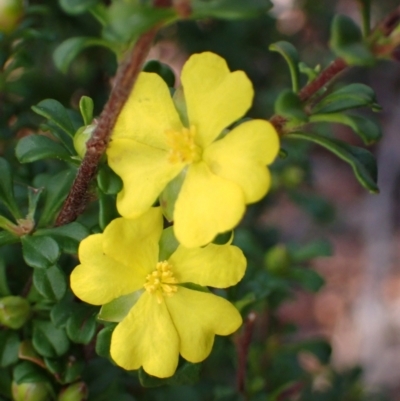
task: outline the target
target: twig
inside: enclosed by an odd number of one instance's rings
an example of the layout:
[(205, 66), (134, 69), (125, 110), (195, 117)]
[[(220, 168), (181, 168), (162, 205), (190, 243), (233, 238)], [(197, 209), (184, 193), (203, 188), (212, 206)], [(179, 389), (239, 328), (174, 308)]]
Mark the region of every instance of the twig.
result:
[[(325, 69), (318, 75), (318, 77), (302, 88), (298, 95), (301, 101), (304, 102), (308, 101), (311, 97), (327, 84), (348, 66), (346, 62), (341, 58), (337, 58)], [(278, 115), (274, 115), (270, 120), (271, 124), (273, 124), (277, 131), (281, 133), (284, 125), (287, 120), (285, 117)]]
[(256, 319), (257, 316), (255, 312), (250, 312), (246, 319), (244, 323), (244, 328), (242, 334), (239, 338), (237, 342), (238, 365), (237, 376), (237, 391), (241, 394), (245, 395), (245, 384), (247, 368), (247, 362), (248, 352), (250, 345)]
[(109, 99), (100, 115), (98, 124), (91, 138), (87, 143), (87, 150), (77, 175), (66, 200), (56, 220), (56, 226), (67, 224), (75, 220), (84, 211), (88, 197), (88, 191), (89, 185), (96, 173), (99, 162), (107, 147), (112, 130), (121, 111), (135, 83), (139, 73), (151, 47), (154, 38), (159, 27), (156, 27), (151, 30), (140, 37), (129, 56), (120, 67), (117, 74), (114, 87), (112, 91)]
[(312, 96), (316, 93), (340, 73), (348, 66), (346, 62), (341, 58), (337, 58), (324, 70), (320, 74), (317, 78), (308, 84), (300, 91), (298, 95), (301, 101), (304, 102), (308, 101)]
[[(298, 95), (301, 101), (304, 102), (308, 101), (312, 96), (329, 83), (339, 74), (350, 66), (341, 58), (337, 58), (312, 81), (305, 86), (299, 93)], [(400, 22), (400, 7), (398, 7), (378, 24), (371, 34), (371, 38), (376, 31), (380, 31), (383, 36), (387, 37), (394, 31)], [(284, 126), (288, 119), (280, 115), (273, 115), (269, 121), (271, 122), (280, 134), (282, 134)], [(393, 50), (390, 46), (383, 47), (375, 46), (377, 47), (372, 46), (372, 51), (378, 56), (383, 56), (387, 55), (386, 53)]]

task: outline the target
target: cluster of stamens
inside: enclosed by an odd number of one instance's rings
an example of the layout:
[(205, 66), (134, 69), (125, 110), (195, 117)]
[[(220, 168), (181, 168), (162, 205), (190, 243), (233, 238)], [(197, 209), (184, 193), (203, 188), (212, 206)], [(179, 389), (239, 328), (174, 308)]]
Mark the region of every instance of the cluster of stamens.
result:
[(200, 160), (201, 155), (201, 151), (200, 147), (196, 144), (194, 139), (196, 133), (196, 129), (193, 125), (189, 129), (184, 127), (180, 130), (168, 130), (164, 133), (167, 137), (167, 143), (170, 149), (169, 152), (169, 162), (174, 163), (180, 162), (187, 163), (191, 163)]
[(172, 271), (172, 266), (166, 261), (158, 262), (156, 268), (152, 273), (147, 275), (146, 280), (144, 287), (150, 294), (155, 294), (157, 298), (157, 302), (160, 304), (163, 300), (163, 296), (172, 296), (178, 289), (176, 284), (178, 283)]

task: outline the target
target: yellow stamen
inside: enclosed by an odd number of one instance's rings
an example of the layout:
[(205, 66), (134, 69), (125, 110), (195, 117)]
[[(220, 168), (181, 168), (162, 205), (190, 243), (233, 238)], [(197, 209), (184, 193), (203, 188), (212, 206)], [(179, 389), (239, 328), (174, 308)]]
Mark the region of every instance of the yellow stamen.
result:
[(183, 128), (180, 130), (168, 130), (164, 133), (167, 137), (167, 143), (170, 148), (169, 153), (169, 160), (171, 163), (175, 163), (179, 162), (188, 163), (199, 161), (201, 157), (201, 151), (200, 147), (196, 144), (194, 139), (196, 134), (196, 129), (193, 125), (189, 128), (191, 129)]
[(178, 289), (177, 285), (177, 281), (173, 274), (171, 265), (167, 261), (157, 262), (156, 270), (151, 273), (147, 275), (146, 280), (144, 287), (150, 294), (155, 294), (157, 298), (157, 302), (160, 304), (163, 300), (163, 296), (172, 296)]

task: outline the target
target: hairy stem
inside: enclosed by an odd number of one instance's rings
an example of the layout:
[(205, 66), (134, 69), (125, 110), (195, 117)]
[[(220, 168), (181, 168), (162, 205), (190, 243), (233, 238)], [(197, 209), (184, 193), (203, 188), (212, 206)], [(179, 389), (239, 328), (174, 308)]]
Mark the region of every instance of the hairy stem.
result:
[(107, 147), (112, 130), (121, 111), (135, 83), (150, 49), (158, 28), (156, 27), (141, 36), (138, 40), (132, 51), (127, 58), (121, 65), (117, 73), (113, 90), (111, 92), (110, 97), (103, 110), (99, 118), (97, 126), (91, 138), (86, 144), (87, 150), (74, 182), (59, 214), (56, 221), (56, 226), (67, 224), (75, 220), (83, 211), (86, 205), (88, 198), (88, 191), (89, 185), (96, 173), (99, 162)]

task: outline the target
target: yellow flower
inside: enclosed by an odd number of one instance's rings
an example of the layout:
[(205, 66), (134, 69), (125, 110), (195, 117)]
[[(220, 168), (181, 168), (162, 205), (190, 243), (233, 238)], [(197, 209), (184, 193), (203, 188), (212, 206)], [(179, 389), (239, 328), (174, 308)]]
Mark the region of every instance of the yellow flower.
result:
[(184, 126), (165, 83), (157, 74), (141, 73), (133, 90), (117, 121), (107, 153), (109, 165), (122, 178), (124, 186), (117, 199), (117, 207), (122, 216), (132, 218), (140, 216), (152, 206), (167, 184), (183, 171), (185, 177), (174, 207), (173, 216), (175, 234), (180, 243), (188, 247), (202, 246), (212, 241), (217, 234), (230, 230), (238, 224), (245, 211), (245, 205), (260, 200), (268, 191), (270, 184), (270, 175), (266, 166), (273, 161), (279, 151), (279, 140), (276, 131), (269, 122), (262, 120), (252, 120), (241, 124), (221, 138), (222, 131), (243, 116), (251, 106), (254, 93), (251, 83), (243, 71), (230, 72), (225, 61), (219, 56), (208, 52), (191, 56), (183, 68), (181, 78), (186, 102), (188, 123)]
[(215, 335), (229, 335), (238, 329), (242, 321), (239, 312), (225, 299), (210, 293), (190, 289), (186, 283), (223, 288), (236, 284), (245, 273), (246, 261), (240, 249), (234, 246), (210, 244), (203, 248), (193, 248), (189, 249), (179, 245), (173, 253), (159, 262), (159, 252), (171, 247), (171, 240), (160, 250), (159, 243), (162, 234), (162, 214), (160, 208), (153, 208), (137, 219), (119, 218), (111, 222), (102, 234), (91, 235), (82, 241), (79, 248), (80, 265), (75, 268), (71, 275), (71, 287), (75, 294), (85, 302), (96, 305), (102, 305), (117, 302), (124, 296), (138, 291), (139, 298), (113, 332), (110, 352), (113, 359), (117, 364), (128, 370), (137, 369), (142, 366), (147, 373), (159, 377), (168, 377), (174, 374), (178, 363), (179, 354), (188, 361), (195, 363), (204, 360), (211, 351)]

